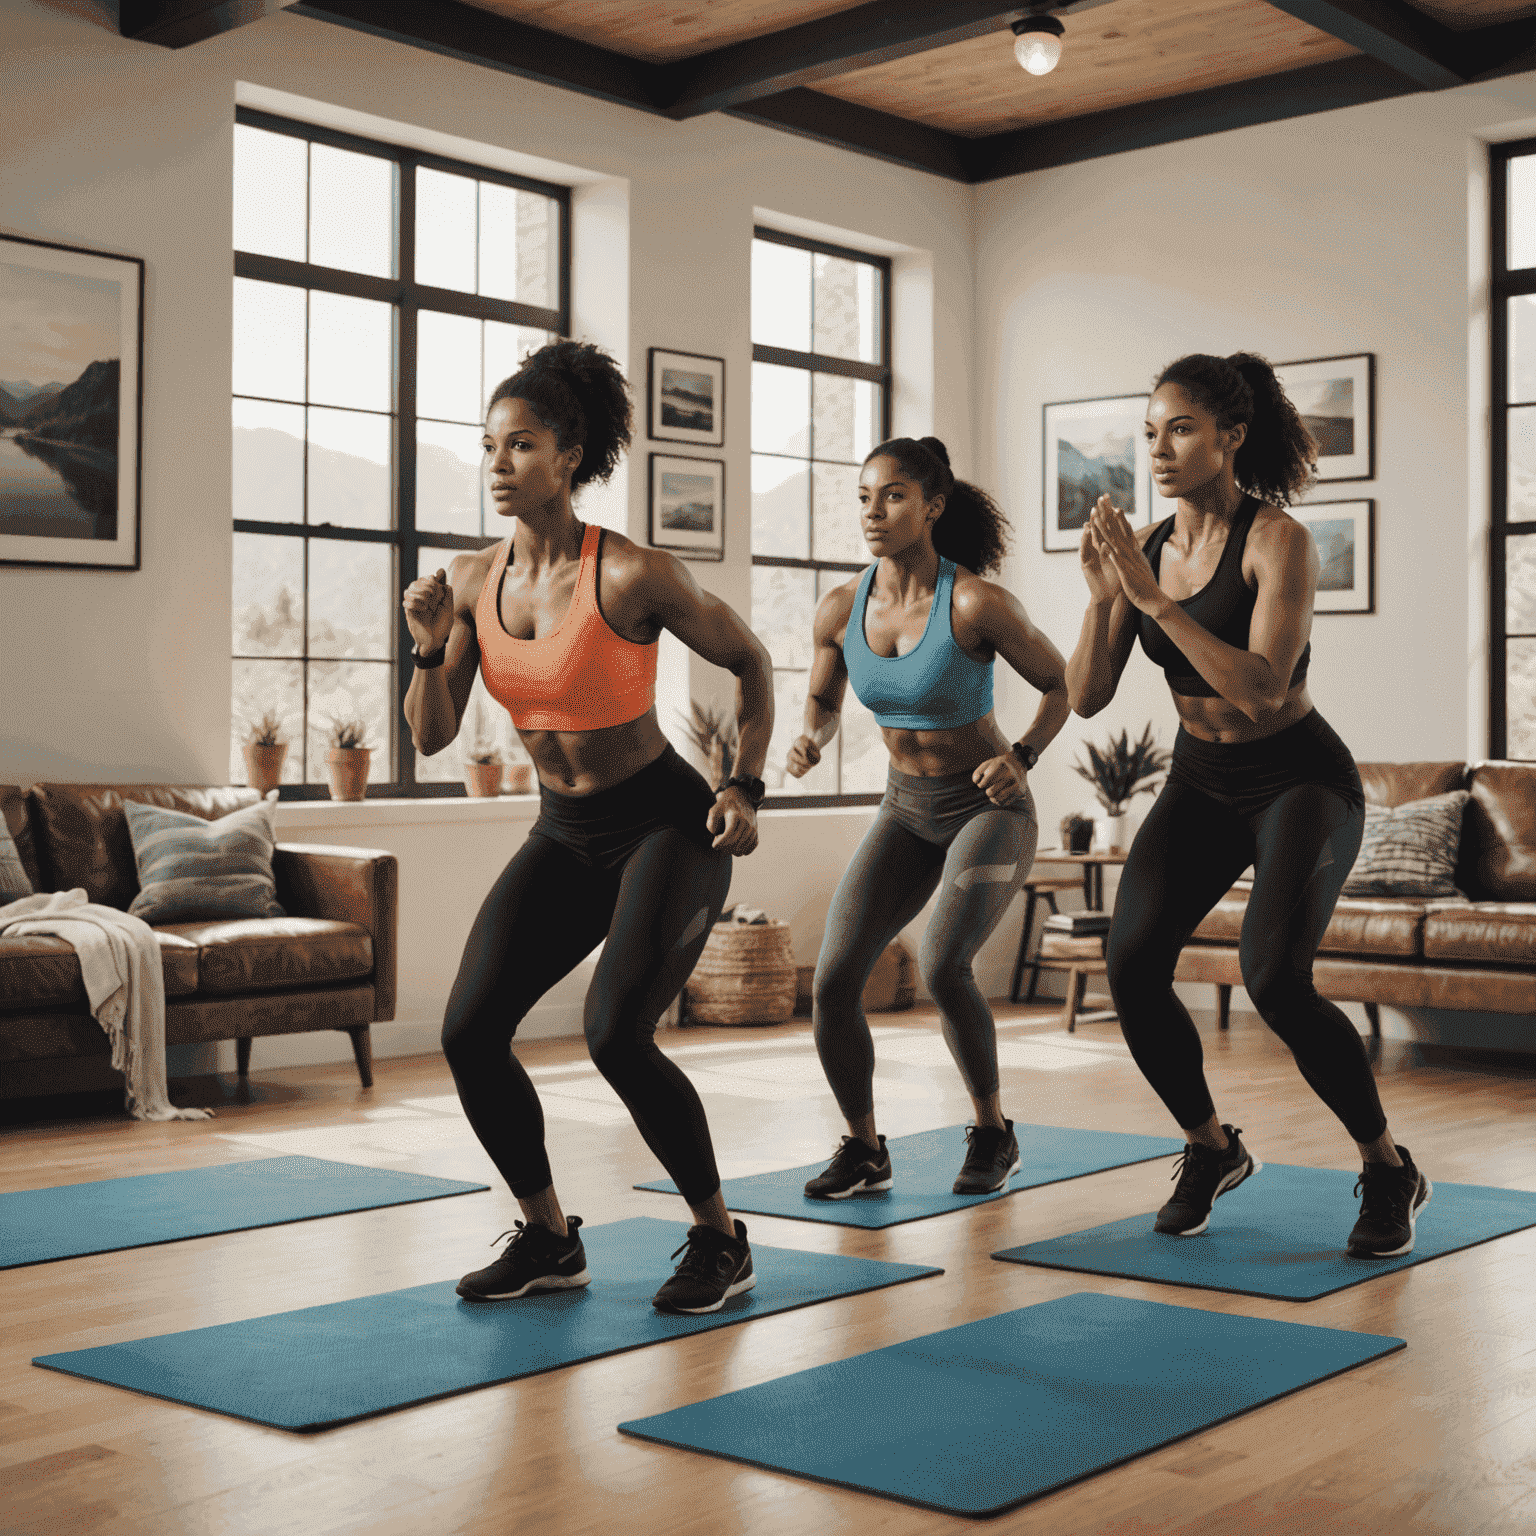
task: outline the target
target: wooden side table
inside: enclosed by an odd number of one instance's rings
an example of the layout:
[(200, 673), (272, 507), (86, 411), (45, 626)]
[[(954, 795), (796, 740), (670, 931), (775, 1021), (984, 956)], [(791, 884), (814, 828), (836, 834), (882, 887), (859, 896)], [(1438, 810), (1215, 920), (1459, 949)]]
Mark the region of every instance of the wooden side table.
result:
[(1068, 978), (1061, 1018), (1068, 1032), (1075, 1032), (1076, 1022), (1100, 1022), (1117, 1018), (1114, 1008), (1082, 1012), (1082, 1005), (1089, 978), (1105, 976), (1107, 969), (1105, 960), (1084, 957), (1055, 959), (1044, 957), (1038, 960), (1039, 968), (1067, 972)]

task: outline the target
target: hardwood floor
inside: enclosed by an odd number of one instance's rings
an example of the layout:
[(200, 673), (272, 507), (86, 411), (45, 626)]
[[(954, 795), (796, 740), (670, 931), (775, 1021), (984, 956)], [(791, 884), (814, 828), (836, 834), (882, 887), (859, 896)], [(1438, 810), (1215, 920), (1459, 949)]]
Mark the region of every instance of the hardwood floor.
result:
[[(1054, 1296), (1084, 1289), (1407, 1338), (1408, 1349), (986, 1522), (987, 1530), (1036, 1536), (1510, 1535), (1536, 1532), (1536, 1230), (1524, 1231), (1305, 1305), (998, 1264), (991, 1250), (1154, 1209), (1165, 1196), (1168, 1165), (1158, 1162), (1058, 1184), (932, 1220), (872, 1232), (748, 1216), (754, 1242), (945, 1266), (944, 1276), (663, 1344), (302, 1437), (33, 1368), (33, 1355), (170, 1332), (441, 1280), (488, 1262), (489, 1242), (519, 1214), (506, 1190), (0, 1272), (0, 1536), (387, 1533), (866, 1533), (930, 1536), (973, 1528), (973, 1522), (621, 1437), (615, 1423)], [(216, 1120), (158, 1125), (109, 1118), (39, 1121), (0, 1131), (0, 1189), (30, 1188), (296, 1152), (497, 1184), (462, 1117), (441, 1059), (379, 1060), (373, 1090), (360, 1089), (352, 1064), (254, 1074), (247, 1103), (226, 1078), (179, 1085), (178, 1101), (215, 1104)], [(705, 1094), (724, 1176), (825, 1158), (842, 1130), (803, 1021), (770, 1030), (692, 1028), (662, 1037)], [(1387, 1041), (1379, 1071), (1391, 1124), (1433, 1180), (1536, 1189), (1536, 1070), (1425, 1062), (1414, 1048)], [(1018, 1120), (1174, 1135), (1109, 1022), (1062, 1032), (1058, 1005), (999, 1008), (1004, 1107)], [(686, 1220), (679, 1203), (628, 1187), (658, 1171), (631, 1123), (574, 1040), (518, 1047), (541, 1089), (560, 1196), (589, 1225), (642, 1213)], [(1225, 1037), (1203, 1018), (1208, 1072), (1222, 1118), (1239, 1125), (1265, 1161), (1352, 1168), (1353, 1147), (1255, 1016), (1238, 1014)], [(968, 1107), (930, 1011), (876, 1016), (880, 1128), (891, 1136), (965, 1120)], [(1341, 1244), (1355, 1214), (1339, 1210)]]

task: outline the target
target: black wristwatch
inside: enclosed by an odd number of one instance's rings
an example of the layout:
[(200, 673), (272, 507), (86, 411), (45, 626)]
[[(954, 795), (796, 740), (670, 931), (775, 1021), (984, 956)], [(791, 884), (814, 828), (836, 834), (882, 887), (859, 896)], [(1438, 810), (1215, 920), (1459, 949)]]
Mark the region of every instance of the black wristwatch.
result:
[(423, 655), (418, 646), (412, 646), (411, 657), (417, 669), (429, 669), (441, 666), (445, 658), (446, 640), (436, 651), (427, 655)]
[(717, 792), (717, 797), (726, 790), (734, 788), (742, 791), (754, 810), (759, 809), (766, 795), (766, 786), (761, 778), (748, 775), (734, 775), (725, 781)]
[(1039, 753), (1035, 748), (1022, 742), (1017, 742), (1012, 745), (1011, 752), (1023, 765), (1026, 771), (1033, 770), (1039, 759)]

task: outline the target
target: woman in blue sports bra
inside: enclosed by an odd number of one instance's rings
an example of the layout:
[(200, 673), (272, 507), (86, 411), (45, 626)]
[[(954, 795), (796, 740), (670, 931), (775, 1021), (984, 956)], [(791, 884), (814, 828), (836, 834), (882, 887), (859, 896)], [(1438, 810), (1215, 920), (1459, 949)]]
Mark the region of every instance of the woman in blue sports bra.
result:
[[(899, 438), (877, 447), (864, 462), (859, 488), (863, 533), (876, 561), (856, 580), (827, 593), (817, 609), (804, 731), (790, 750), (786, 769), (797, 778), (809, 771), (837, 730), (846, 685), (873, 711), (891, 755), (888, 787), (874, 823), (847, 868), (832, 899), (814, 983), (814, 1030), (819, 1057), (849, 1128), (828, 1168), (805, 1186), (808, 1196), (827, 1199), (891, 1187), (894, 1173), (872, 1106), (874, 1046), (860, 1003), (865, 982), (882, 951), (938, 890), (937, 904), (921, 943), (919, 970), (940, 1010), (944, 1036), (976, 1109), (955, 1193), (983, 1193), (1002, 1188), (1019, 1165), (1018, 1144), (999, 1099), (994, 1020), (972, 977), (971, 960), (1002, 917), (1031, 869), (1039, 828), (1025, 774), (1069, 716), (1063, 657), (1004, 588), (982, 577), (1000, 565), (1009, 524), (986, 492), (954, 478), (942, 441)], [(993, 715), (993, 660), (999, 655), (1043, 695), (1028, 733), (1011, 747)]]
[(1137, 637), (1169, 681), (1181, 721), (1168, 779), (1133, 843), (1119, 886), (1107, 949), (1108, 977), (1130, 1052), (1188, 1139), (1174, 1191), (1157, 1215), (1155, 1230), (1177, 1237), (1205, 1232), (1214, 1201), (1262, 1167), (1217, 1113), (1204, 1077), (1200, 1036), (1172, 987), (1178, 955), (1196, 927), (1251, 863), (1255, 875), (1242, 924), (1240, 960), (1245, 985), (1259, 1014), (1291, 1050), (1305, 1080), (1346, 1128), (1363, 1158), (1361, 1211), (1347, 1245), (1353, 1257), (1392, 1257), (1412, 1250), (1415, 1218), (1432, 1190), (1387, 1126), (1366, 1050), (1353, 1024), (1313, 985), (1313, 960), (1362, 840), (1363, 788), (1351, 752), (1313, 707), (1306, 684), (1319, 555), (1307, 529), (1283, 510), (1310, 485), (1317, 449), (1268, 362), (1241, 352), (1230, 357), (1190, 354), (1165, 368), (1150, 399), (1145, 428), (1159, 494), (1178, 500), (1175, 514), (1138, 534), (1107, 497), (1100, 498), (1081, 539), (1081, 563), (1091, 600), (1068, 671), (1073, 709), (1089, 717), (1111, 700)]

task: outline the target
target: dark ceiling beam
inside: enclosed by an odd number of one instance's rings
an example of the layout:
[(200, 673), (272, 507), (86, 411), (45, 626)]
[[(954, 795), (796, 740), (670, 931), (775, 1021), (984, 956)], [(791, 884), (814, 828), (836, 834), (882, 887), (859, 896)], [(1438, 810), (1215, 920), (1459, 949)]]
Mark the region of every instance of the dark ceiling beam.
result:
[(1463, 62), (1470, 49), (1468, 34), (1458, 34), (1400, 0), (1268, 0), (1272, 6), (1360, 50), (1363, 54), (1405, 75), (1424, 88), (1437, 89), (1463, 84), (1475, 70)]
[(802, 87), (728, 109), (726, 115), (770, 126), (813, 140), (961, 182), (970, 180), (968, 156), (971, 140)]
[(286, 8), (294, 14), (333, 23), (450, 57), (647, 111), (658, 111), (656, 67), (618, 52), (578, 41), (452, 0), (413, 3), (409, 0), (302, 0)]
[(1154, 100), (968, 141), (965, 153), (969, 180), (977, 182), (1084, 161), (1133, 150), (1161, 146), (1212, 134), (1410, 94), (1421, 89), (1402, 74), (1369, 57), (1348, 58), (1181, 95)]
[(172, 48), (186, 47), (238, 28), (285, 8), (285, 0), (122, 0), (119, 10), (120, 36)]

